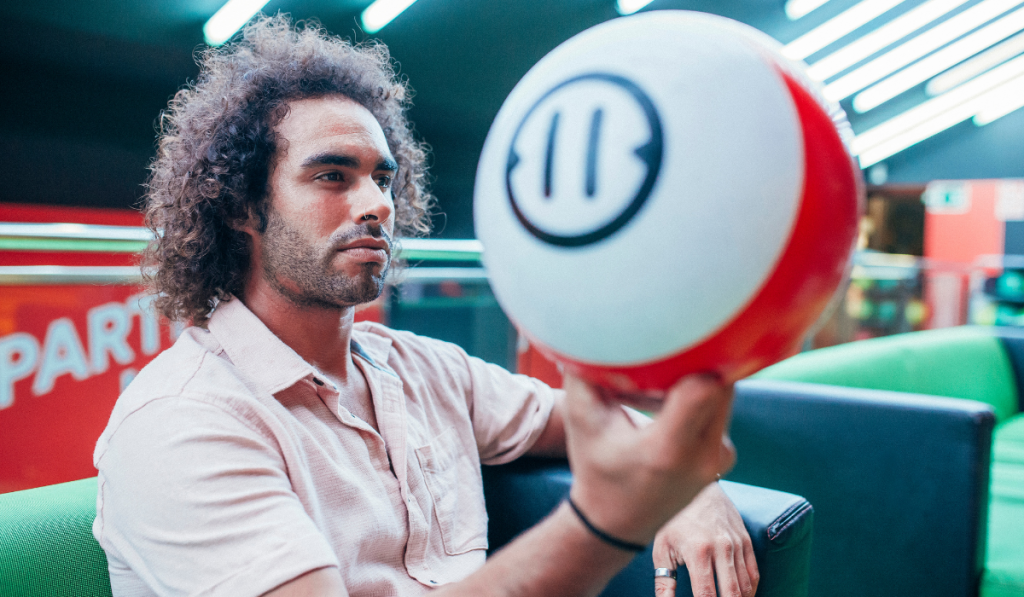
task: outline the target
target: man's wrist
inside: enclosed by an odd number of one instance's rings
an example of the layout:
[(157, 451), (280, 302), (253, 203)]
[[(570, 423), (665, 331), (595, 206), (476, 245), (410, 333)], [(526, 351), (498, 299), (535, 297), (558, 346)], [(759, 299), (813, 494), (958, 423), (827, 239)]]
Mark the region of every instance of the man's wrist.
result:
[(635, 556), (635, 552), (625, 550), (614, 547), (603, 541), (591, 532), (583, 523), (568, 504), (568, 500), (563, 500), (552, 515), (571, 538), (571, 542), (597, 560), (605, 561), (607, 563), (620, 561), (624, 563), (628, 562)]
[(646, 550), (646, 545), (627, 541), (614, 536), (602, 530), (593, 524), (574, 501), (568, 496), (565, 501), (581, 523), (586, 527), (589, 532), (605, 543), (618, 549), (634, 553), (640, 553)]

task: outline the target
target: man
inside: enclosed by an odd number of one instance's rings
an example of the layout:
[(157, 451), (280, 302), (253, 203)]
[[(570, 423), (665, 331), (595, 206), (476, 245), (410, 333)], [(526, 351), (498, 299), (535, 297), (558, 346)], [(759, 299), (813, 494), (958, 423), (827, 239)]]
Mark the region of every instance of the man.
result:
[[(414, 140), (404, 113), (408, 90), (395, 76), (384, 46), (355, 47), (312, 26), (297, 30), (281, 16), (252, 23), (237, 44), (205, 53), (198, 84), (177, 94), (162, 118), (162, 132), (148, 187), (146, 219), (159, 236), (146, 253), (159, 308), (167, 317), (193, 323), (172, 347), (143, 370), (119, 400), (94, 453), (100, 485), (94, 534), (107, 553), (114, 595), (417, 595), (434, 589), (441, 595), (594, 595), (658, 530), (654, 565), (668, 569), (686, 561), (698, 594), (714, 594), (715, 576), (724, 595), (752, 595), (757, 583), (756, 565), (741, 519), (712, 479), (732, 464), (733, 452), (724, 434), (731, 390), (710, 378), (690, 377), (668, 392), (662, 414), (649, 426), (597, 389), (569, 377), (565, 394), (471, 357), (453, 345), (353, 320), (354, 306), (379, 296), (391, 262), (395, 236), (426, 232), (431, 199), (424, 186), (424, 147)], [(485, 564), (486, 520), (479, 466), (510, 461), (524, 454), (569, 457), (576, 477), (569, 502)], [(674, 580), (659, 578), (659, 594), (674, 594)]]

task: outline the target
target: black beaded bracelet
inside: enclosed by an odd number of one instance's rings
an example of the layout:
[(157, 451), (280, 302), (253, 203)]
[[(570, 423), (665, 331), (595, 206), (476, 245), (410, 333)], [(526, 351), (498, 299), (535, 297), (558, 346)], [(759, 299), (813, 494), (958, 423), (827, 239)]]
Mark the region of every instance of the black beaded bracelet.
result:
[(619, 539), (604, 532), (593, 525), (582, 512), (569, 496), (566, 500), (577, 516), (590, 532), (606, 543), (620, 549), (639, 553), (645, 551), (648, 546), (629, 542)]

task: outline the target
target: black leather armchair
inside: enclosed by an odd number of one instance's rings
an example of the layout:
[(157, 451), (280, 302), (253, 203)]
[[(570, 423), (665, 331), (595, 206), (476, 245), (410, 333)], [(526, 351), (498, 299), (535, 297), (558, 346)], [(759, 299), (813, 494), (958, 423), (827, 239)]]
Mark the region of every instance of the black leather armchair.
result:
[[(808, 501), (796, 495), (724, 481), (722, 487), (736, 505), (750, 534), (761, 576), (757, 597), (801, 597), (807, 595), (814, 510)], [(523, 459), (513, 463), (497, 467), (484, 467), (484, 481), (488, 512), (490, 517), (489, 539), (492, 552), (498, 550), (518, 534), (537, 523), (555, 508), (568, 493), (571, 482), (571, 474), (564, 460)], [(646, 552), (637, 556), (604, 590), (602, 597), (633, 597), (654, 596), (653, 565), (650, 546)], [(686, 596), (692, 595), (685, 569), (680, 569), (677, 595)]]
[(815, 505), (815, 545), (811, 560), (810, 595), (817, 597), (855, 597), (915, 595), (963, 597), (977, 595), (985, 545), (985, 512), (988, 488), (990, 449), (994, 417), (990, 406), (977, 402), (906, 393), (774, 380), (750, 380), (738, 383), (730, 433), (738, 451), (738, 464), (726, 478), (804, 495)]

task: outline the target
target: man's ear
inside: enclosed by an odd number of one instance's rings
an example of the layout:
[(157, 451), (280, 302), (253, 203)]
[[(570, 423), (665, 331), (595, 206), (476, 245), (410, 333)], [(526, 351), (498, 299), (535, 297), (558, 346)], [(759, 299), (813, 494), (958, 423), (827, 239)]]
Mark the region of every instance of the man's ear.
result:
[(227, 225), (232, 229), (244, 233), (254, 240), (259, 234), (257, 227), (257, 221), (251, 214), (246, 220), (235, 220)]
[(264, 233), (267, 227), (267, 218), (265, 210), (251, 205), (248, 209), (248, 215), (247, 219), (234, 222), (230, 226), (234, 229), (247, 234), (254, 239)]

